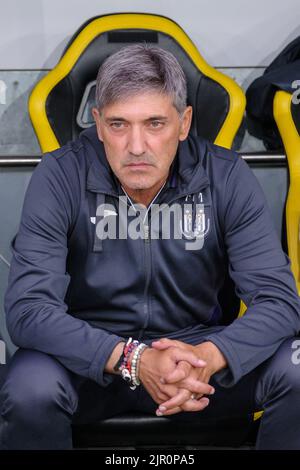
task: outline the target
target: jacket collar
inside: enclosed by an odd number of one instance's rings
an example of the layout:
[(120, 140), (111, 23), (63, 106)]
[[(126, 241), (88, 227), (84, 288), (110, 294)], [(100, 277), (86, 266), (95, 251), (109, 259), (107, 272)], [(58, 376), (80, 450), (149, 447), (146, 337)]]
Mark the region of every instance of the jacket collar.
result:
[[(202, 163), (206, 153), (206, 147), (203, 140), (200, 146), (196, 138), (191, 136), (184, 141), (179, 143), (176, 155), (172, 163), (165, 188), (172, 197), (178, 197), (182, 194), (183, 195), (195, 193), (209, 184), (209, 180)], [(87, 176), (87, 189), (93, 192), (97, 192), (117, 196), (123, 194), (120, 183), (112, 171), (106, 157), (103, 144), (98, 138), (95, 125), (80, 134), (80, 138), (84, 143), (90, 165)]]

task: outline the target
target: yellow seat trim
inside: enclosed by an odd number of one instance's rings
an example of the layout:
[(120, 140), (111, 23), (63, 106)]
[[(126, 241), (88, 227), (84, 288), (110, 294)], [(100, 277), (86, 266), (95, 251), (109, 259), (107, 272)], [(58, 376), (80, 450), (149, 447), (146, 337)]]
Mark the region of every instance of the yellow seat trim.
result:
[(29, 99), (29, 113), (43, 153), (54, 150), (60, 146), (58, 141), (46, 115), (46, 101), (49, 94), (56, 85), (67, 76), (80, 56), (94, 38), (105, 32), (120, 29), (148, 29), (164, 33), (174, 38), (185, 51), (196, 66), (200, 71), (223, 86), (228, 91), (230, 104), (227, 116), (215, 140), (216, 144), (229, 148), (231, 147), (234, 137), (242, 121), (246, 101), (243, 91), (232, 79), (213, 68), (203, 58), (193, 43), (182, 29), (173, 21), (163, 17), (147, 14), (125, 13), (104, 16), (91, 21), (78, 35), (69, 47), (59, 62), (34, 88)]
[(258, 420), (259, 419), (260, 419), (263, 414), (263, 411), (257, 411), (259, 412), (255, 412), (254, 415), (254, 421)]
[(294, 122), (291, 112), (292, 94), (284, 91), (278, 91), (275, 95), (273, 108), (275, 121), (277, 125), (284, 145), (288, 163), (289, 171), (289, 188), (286, 206), (286, 220), (287, 238), (288, 252), (291, 262), (291, 268), (295, 278), (299, 296), (300, 294), (300, 243), (299, 239), (300, 209), (300, 137)]

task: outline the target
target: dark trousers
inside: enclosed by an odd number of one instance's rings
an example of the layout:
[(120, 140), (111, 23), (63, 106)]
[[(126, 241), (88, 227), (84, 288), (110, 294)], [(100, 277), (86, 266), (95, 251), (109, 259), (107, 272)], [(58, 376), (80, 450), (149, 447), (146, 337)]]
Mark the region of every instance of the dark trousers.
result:
[[(157, 406), (141, 385), (136, 391), (131, 391), (127, 385), (121, 378), (116, 376), (110, 385), (103, 388), (93, 381), (72, 373), (53, 357), (33, 350), (19, 349), (10, 362), (7, 376), (0, 393), (1, 412), (0, 449), (72, 449), (72, 423), (83, 424), (90, 423), (125, 412), (135, 411), (155, 413)], [(199, 419), (231, 416), (258, 410), (264, 410), (256, 445), (256, 449), (300, 449), (300, 365), (293, 364), (291, 347), (294, 337), (285, 341), (273, 356), (240, 380), (238, 384), (231, 388), (223, 388), (212, 382), (217, 391), (211, 398), (209, 406), (203, 412), (174, 414), (172, 419)]]

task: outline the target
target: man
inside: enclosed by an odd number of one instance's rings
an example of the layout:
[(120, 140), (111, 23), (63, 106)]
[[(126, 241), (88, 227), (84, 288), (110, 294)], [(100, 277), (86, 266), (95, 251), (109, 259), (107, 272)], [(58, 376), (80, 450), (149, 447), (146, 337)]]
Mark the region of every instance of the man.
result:
[[(1, 446), (5, 449), (72, 449), (71, 422), (88, 423), (126, 411), (139, 410), (177, 418), (182, 415), (187, 419), (236, 415), (265, 409), (256, 445), (260, 449), (300, 449), (300, 376), (298, 367), (292, 359), (294, 337), (300, 331), (299, 301), (288, 260), (275, 233), (262, 191), (248, 166), (234, 153), (189, 135), (193, 109), (186, 105), (186, 84), (183, 72), (173, 55), (154, 46), (134, 45), (122, 49), (107, 59), (100, 69), (97, 80), (96, 107), (93, 111), (96, 126), (83, 132), (77, 140), (44, 157), (33, 174), (25, 199), (19, 231), (12, 244), (13, 256), (5, 304), (8, 329), (14, 343), (20, 347), (11, 362), (6, 381), (1, 389), (2, 411)], [(238, 294), (248, 307), (246, 314), (225, 327), (227, 313), (221, 311), (217, 298), (228, 266)]]

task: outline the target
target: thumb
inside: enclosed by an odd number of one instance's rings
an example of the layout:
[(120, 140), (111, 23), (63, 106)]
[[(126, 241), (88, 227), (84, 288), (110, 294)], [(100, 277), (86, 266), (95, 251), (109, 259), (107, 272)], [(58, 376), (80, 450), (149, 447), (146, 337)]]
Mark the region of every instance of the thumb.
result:
[(169, 348), (170, 347), (174, 346), (173, 341), (166, 338), (161, 338), (163, 339), (156, 340), (152, 342), (151, 346), (156, 349), (160, 350), (164, 350)]

